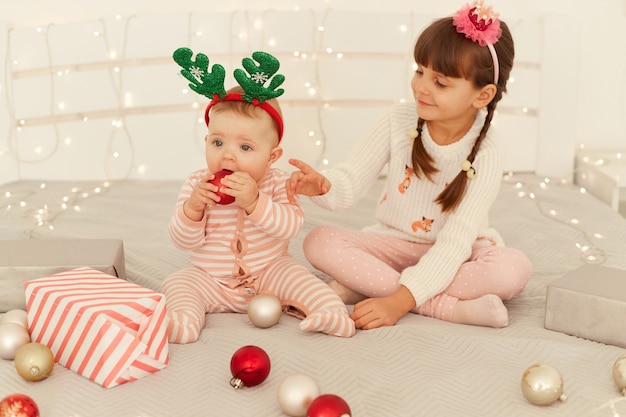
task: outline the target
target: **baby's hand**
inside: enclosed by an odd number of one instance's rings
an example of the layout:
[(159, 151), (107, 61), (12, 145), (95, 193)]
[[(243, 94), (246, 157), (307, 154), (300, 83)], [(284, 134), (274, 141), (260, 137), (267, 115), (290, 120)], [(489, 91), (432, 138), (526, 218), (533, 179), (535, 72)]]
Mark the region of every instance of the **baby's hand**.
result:
[(207, 174), (200, 178), (196, 184), (194, 185), (190, 196), (184, 206), (185, 213), (191, 220), (200, 220), (203, 216), (207, 205), (213, 207), (217, 204), (216, 201), (220, 199), (215, 193), (218, 187), (208, 182), (215, 175), (211, 174)]
[(314, 196), (326, 194), (330, 189), (331, 185), (327, 178), (302, 161), (295, 159), (290, 159), (289, 163), (300, 170), (292, 173), (286, 184), (287, 197), (291, 203), (296, 204), (295, 195), (300, 194), (310, 196)]
[(237, 171), (221, 180), (224, 187), (221, 190), (222, 193), (234, 197), (237, 204), (249, 214), (255, 209), (259, 194), (257, 182), (247, 173), (242, 171)]

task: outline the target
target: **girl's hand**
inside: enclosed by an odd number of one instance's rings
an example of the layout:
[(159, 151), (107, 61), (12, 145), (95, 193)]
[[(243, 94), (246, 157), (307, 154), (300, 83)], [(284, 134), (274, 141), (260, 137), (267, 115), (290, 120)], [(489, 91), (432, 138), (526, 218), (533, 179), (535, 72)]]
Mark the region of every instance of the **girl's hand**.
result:
[(353, 312), (350, 316), (355, 323), (356, 328), (366, 330), (386, 326), (392, 326), (396, 324), (398, 320), (410, 311), (415, 307), (415, 302), (409, 290), (405, 286), (400, 286), (399, 290), (391, 296), (378, 298), (372, 298), (361, 301), (355, 305)]
[(299, 170), (292, 173), (286, 184), (287, 197), (292, 204), (296, 204), (295, 195), (300, 194), (310, 196), (314, 196), (326, 194), (330, 189), (331, 185), (327, 178), (302, 161), (295, 159), (290, 159), (288, 162)]
[(238, 171), (223, 178), (221, 182), (223, 186), (221, 190), (222, 193), (234, 197), (237, 204), (249, 214), (253, 212), (256, 206), (259, 194), (257, 182), (246, 172)]

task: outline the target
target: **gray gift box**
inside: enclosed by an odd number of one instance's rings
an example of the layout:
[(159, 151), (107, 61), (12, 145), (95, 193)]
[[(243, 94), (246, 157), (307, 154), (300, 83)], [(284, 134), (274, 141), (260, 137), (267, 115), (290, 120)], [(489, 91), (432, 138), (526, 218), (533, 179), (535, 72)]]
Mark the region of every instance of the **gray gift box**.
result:
[(586, 264), (548, 285), (547, 292), (544, 328), (607, 344), (626, 347), (626, 329), (624, 325), (626, 317), (626, 270), (622, 270), (598, 265)]
[(124, 252), (122, 240), (112, 239), (58, 239), (32, 240), (0, 240), (0, 312), (4, 312), (14, 309), (26, 309), (24, 285), (26, 281), (81, 267), (88, 266), (108, 274), (126, 280)]

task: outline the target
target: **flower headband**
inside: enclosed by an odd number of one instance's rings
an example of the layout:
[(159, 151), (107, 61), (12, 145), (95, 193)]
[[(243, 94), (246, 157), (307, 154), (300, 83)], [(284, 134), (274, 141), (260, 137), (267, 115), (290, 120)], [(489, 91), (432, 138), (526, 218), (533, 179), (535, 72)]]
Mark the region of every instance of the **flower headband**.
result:
[[(279, 61), (273, 56), (267, 53), (258, 51), (253, 53), (252, 58), (243, 58), (242, 64), (248, 74), (241, 69), (236, 69), (233, 74), (238, 83), (243, 89), (245, 93), (227, 93), (224, 87), (225, 71), (223, 66), (219, 64), (214, 64), (209, 73), (209, 60), (207, 56), (201, 53), (197, 54), (196, 59), (192, 60), (193, 52), (188, 48), (178, 48), (173, 54), (173, 60), (182, 67), (181, 74), (190, 82), (189, 87), (194, 91), (211, 99), (205, 111), (205, 121), (208, 126), (210, 109), (217, 103), (225, 101), (238, 101), (247, 102), (258, 106), (267, 112), (274, 119), (278, 126), (279, 142), (282, 138), (284, 127), (282, 117), (279, 112), (266, 101), (284, 94), (284, 89), (278, 87), (284, 82), (285, 78), (282, 74), (276, 74), (280, 66)], [(265, 86), (268, 81), (269, 85)]]
[(456, 13), (453, 19), (453, 23), (459, 33), (465, 34), (465, 37), (477, 42), (482, 46), (487, 46), (493, 58), (494, 68), (494, 84), (497, 85), (499, 78), (499, 66), (497, 54), (493, 45), (498, 41), (502, 33), (498, 18), (499, 14), (495, 12), (491, 6), (484, 6), (484, 0), (475, 0), (472, 5), (467, 4)]

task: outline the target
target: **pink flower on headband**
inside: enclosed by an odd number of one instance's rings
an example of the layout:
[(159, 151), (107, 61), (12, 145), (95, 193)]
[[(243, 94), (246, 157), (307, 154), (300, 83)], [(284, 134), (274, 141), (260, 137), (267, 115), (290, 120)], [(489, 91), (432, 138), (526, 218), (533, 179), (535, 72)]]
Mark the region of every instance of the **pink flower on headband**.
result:
[(498, 18), (499, 14), (495, 12), (491, 6), (484, 6), (484, 0), (476, 0), (472, 5), (467, 4), (456, 13), (453, 19), (453, 23), (459, 33), (463, 33), (468, 38), (475, 42), (477, 42), (482, 46), (493, 45), (498, 41), (502, 33)]

